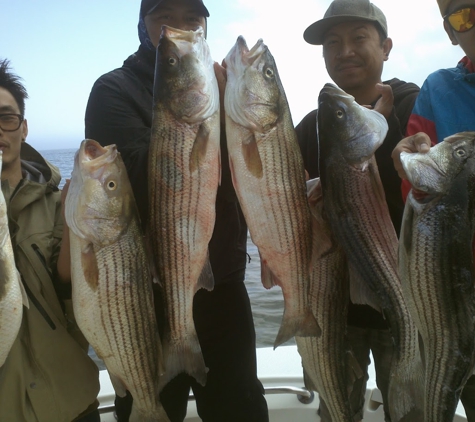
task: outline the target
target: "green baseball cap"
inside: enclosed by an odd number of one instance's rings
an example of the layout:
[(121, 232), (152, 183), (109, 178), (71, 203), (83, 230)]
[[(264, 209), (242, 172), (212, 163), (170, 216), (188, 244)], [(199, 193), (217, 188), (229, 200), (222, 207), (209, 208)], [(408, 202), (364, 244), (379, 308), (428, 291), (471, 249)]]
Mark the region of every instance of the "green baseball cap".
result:
[(350, 21), (363, 20), (373, 22), (379, 25), (386, 35), (388, 34), (386, 18), (382, 11), (368, 0), (334, 0), (326, 11), (323, 19), (315, 22), (304, 31), (304, 40), (310, 44), (317, 45), (322, 45), (325, 33), (332, 27), (341, 23)]

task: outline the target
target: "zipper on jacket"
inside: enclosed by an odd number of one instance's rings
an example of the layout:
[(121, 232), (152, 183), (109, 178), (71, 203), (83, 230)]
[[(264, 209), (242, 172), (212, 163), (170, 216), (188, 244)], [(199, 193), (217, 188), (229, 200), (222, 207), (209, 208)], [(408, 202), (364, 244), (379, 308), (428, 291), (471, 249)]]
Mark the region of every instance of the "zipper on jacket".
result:
[(36, 244), (32, 244), (31, 246), (34, 251), (43, 265), (49, 276), (53, 284), (53, 286), (60, 301), (61, 306), (64, 312), (64, 305), (62, 300), (71, 299), (71, 284), (67, 284), (59, 282), (57, 280), (48, 266), (45, 258), (40, 249)]
[(21, 274), (21, 279), (28, 297), (29, 299), (35, 306), (39, 312), (43, 317), (49, 326), (54, 330), (57, 328), (49, 315), (30, 289), (28, 285), (25, 281), (22, 275)]

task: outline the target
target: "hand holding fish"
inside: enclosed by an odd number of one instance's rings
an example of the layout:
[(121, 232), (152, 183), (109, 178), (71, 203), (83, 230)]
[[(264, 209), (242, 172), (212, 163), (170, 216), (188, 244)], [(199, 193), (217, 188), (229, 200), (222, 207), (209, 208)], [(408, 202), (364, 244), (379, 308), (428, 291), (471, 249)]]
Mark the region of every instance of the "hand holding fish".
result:
[(399, 176), (403, 179), (407, 179), (406, 174), (401, 162), (400, 157), (401, 152), (416, 153), (416, 152), (425, 153), (429, 152), (431, 143), (429, 136), (423, 132), (419, 132), (419, 133), (402, 139), (396, 146), (393, 151), (391, 155), (393, 160), (394, 166)]
[(381, 93), (381, 96), (376, 103), (373, 109), (374, 110), (380, 113), (387, 119), (388, 119), (393, 109), (394, 97), (391, 86), (386, 84), (378, 83), (375, 88)]

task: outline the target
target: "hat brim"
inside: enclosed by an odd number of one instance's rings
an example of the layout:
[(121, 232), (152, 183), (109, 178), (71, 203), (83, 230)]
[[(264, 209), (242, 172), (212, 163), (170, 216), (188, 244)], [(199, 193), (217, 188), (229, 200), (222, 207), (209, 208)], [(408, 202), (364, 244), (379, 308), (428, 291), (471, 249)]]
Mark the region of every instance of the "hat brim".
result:
[[(202, 15), (203, 16), (207, 18), (210, 16), (209, 12), (205, 5), (201, 2), (197, 2), (197, 6), (196, 4), (197, 9)], [(145, 16), (151, 13), (162, 4), (159, 2), (149, 10), (144, 13), (144, 17)]]
[(303, 36), (306, 42), (313, 45), (322, 45), (324, 40), (324, 36), (327, 31), (332, 27), (341, 23), (352, 21), (363, 21), (372, 22), (379, 25), (379, 23), (375, 20), (370, 19), (362, 17), (358, 17), (354, 15), (339, 15), (331, 17), (322, 19), (310, 25), (304, 32)]

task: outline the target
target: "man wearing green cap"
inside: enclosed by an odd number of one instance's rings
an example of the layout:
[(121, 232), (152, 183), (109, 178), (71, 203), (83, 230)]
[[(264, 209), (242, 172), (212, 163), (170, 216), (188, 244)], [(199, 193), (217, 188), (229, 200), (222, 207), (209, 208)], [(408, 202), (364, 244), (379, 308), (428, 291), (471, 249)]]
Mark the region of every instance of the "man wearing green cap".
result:
[[(381, 79), (384, 62), (388, 60), (392, 47), (392, 41), (389, 37), (386, 19), (382, 11), (368, 0), (333, 0), (323, 18), (309, 26), (304, 33), (304, 38), (308, 43), (323, 46), (323, 56), (329, 76), (343, 90), (355, 97), (356, 102), (374, 108), (386, 117), (389, 129), (386, 139), (375, 154), (391, 218), (397, 234), (399, 234), (404, 207), (400, 186), (400, 180), (392, 164), (391, 153), (394, 147), (404, 136), (407, 122), (419, 89), (416, 85), (399, 80), (395, 78), (385, 82)], [(348, 340), (354, 356), (365, 373), (364, 377), (356, 380), (349, 388), (351, 392), (350, 399), (355, 421), (363, 419), (364, 396), (366, 388), (367, 370), (371, 351), (373, 356), (376, 373), (376, 382), (382, 394), (386, 422), (390, 420), (387, 403), (389, 372), (393, 349), (391, 336), (387, 323), (381, 313), (367, 305), (357, 305), (350, 302), (348, 312)], [(317, 109), (306, 115), (296, 128), (297, 135), (304, 161), (305, 167), (311, 178), (318, 177), (318, 147), (316, 129), (316, 119)], [(331, 421), (327, 406), (321, 400), (320, 413), (322, 421)]]
[[(268, 422), (268, 413), (262, 385), (257, 377), (255, 333), (249, 298), (244, 283), (246, 260), (247, 227), (232, 184), (228, 162), (224, 129), (221, 136), (221, 183), (217, 191), (215, 228), (209, 246), (209, 253), (215, 284), (213, 291), (200, 290), (194, 295), (193, 316), (205, 363), (209, 370), (205, 387), (202, 386), (184, 372), (171, 380), (160, 393), (160, 399), (171, 421), (180, 422), (184, 420), (191, 386), (195, 397), (199, 416), (205, 422)], [(123, 158), (132, 186), (143, 226), (146, 227), (148, 216), (148, 153), (152, 123), (153, 88), (156, 54), (155, 49), (159, 41), (163, 24), (183, 30), (195, 30), (199, 25), (206, 31), (209, 12), (201, 0), (142, 0), (138, 27), (140, 43), (139, 49), (125, 61), (123, 66), (100, 77), (93, 86), (87, 106), (85, 121), (86, 137), (95, 139), (104, 145), (116, 144)], [(128, 421), (133, 400), (129, 395), (124, 398), (116, 397), (116, 410), (119, 422)], [(225, 79), (225, 70), (215, 62), (215, 69), (220, 89), (224, 93)], [(156, 310), (159, 327), (163, 328), (164, 322), (160, 312), (160, 292), (156, 291)]]

